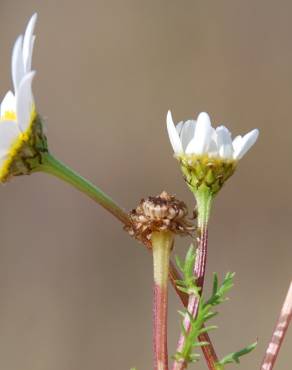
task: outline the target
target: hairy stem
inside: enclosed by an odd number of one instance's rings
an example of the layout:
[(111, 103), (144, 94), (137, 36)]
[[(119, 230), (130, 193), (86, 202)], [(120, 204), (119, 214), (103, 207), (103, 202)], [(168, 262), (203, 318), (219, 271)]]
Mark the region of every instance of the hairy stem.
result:
[(272, 370), (276, 361), (278, 355), (292, 317), (292, 282), (291, 282), (285, 299), (275, 328), (270, 342), (267, 349), (261, 366), (261, 370)]
[(164, 232), (153, 232), (151, 240), (152, 242), (154, 275), (154, 286), (153, 291), (154, 295), (153, 300), (153, 339), (154, 361), (154, 370), (168, 370), (167, 330), (167, 314), (168, 292), (168, 284), (169, 262), (171, 247), (172, 249), (173, 236), (171, 232), (166, 231)]
[(107, 210), (125, 225), (129, 225), (130, 221), (126, 212), (121, 209), (110, 197), (97, 187), (80, 175), (48, 153), (48, 154), (43, 155), (43, 161), (42, 165), (38, 169), (38, 171), (42, 171), (53, 175), (75, 187), (75, 188), (84, 193), (100, 205)]
[[(207, 333), (202, 333), (198, 338), (200, 342), (208, 342), (209, 344), (210, 345), (202, 346), (201, 348), (207, 364), (209, 370), (216, 370), (216, 365), (218, 362), (218, 357), (217, 355), (214, 347), (208, 333), (206, 332)], [(173, 287), (175, 290), (183, 305), (187, 308), (188, 304), (189, 296), (178, 289), (176, 283), (177, 280), (182, 280), (182, 278), (176, 268), (172, 262), (170, 262), (170, 265), (169, 278)]]
[[(202, 293), (205, 275), (207, 254), (208, 238), (208, 223), (213, 197), (206, 187), (196, 194), (196, 198), (198, 206), (198, 220), (199, 242), (197, 253), (197, 256), (194, 268), (194, 274), (196, 278), (196, 284), (200, 289), (200, 295)], [(185, 332), (181, 334), (177, 346), (177, 353), (183, 353), (186, 343), (186, 338), (191, 330), (191, 321), (189, 315), (186, 315), (183, 323)], [(188, 313), (190, 313), (193, 318), (195, 318), (197, 314), (199, 302), (199, 298), (194, 294), (189, 297), (187, 309)], [(173, 366), (173, 370), (182, 370), (186, 368), (188, 364), (186, 358), (182, 358), (179, 360), (175, 360)], [(210, 368), (215, 370), (215, 367)]]

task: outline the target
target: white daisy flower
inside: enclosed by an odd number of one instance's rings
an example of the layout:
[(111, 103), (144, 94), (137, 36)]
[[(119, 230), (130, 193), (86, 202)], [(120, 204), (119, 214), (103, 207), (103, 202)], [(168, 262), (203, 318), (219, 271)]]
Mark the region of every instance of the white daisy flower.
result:
[(26, 28), (24, 35), (20, 35), (17, 39), (13, 48), (11, 68), (12, 68), (12, 79), (14, 87), (14, 93), (10, 91), (6, 94), (0, 106), (0, 181), (5, 180), (9, 174), (11, 166), (13, 165), (14, 160), (21, 156), (22, 157), (24, 146), (31, 146), (33, 124), (37, 119), (37, 115), (32, 90), (32, 83), (35, 73), (31, 68), (33, 47), (35, 39), (34, 30), (38, 14), (34, 14), (31, 18)]
[(168, 111), (167, 118), (167, 128), (171, 144), (176, 155), (207, 155), (207, 156), (225, 160), (240, 160), (254, 144), (257, 140), (259, 133), (258, 129), (253, 130), (243, 136), (237, 136), (232, 142), (231, 133), (225, 126), (220, 126), (215, 129), (212, 127), (209, 115), (204, 112), (200, 113), (197, 120), (189, 120), (185, 122), (179, 122), (175, 127), (170, 110)]
[(200, 113), (197, 120), (189, 120), (185, 122), (179, 122), (175, 127), (170, 110), (167, 115), (167, 128), (171, 144), (175, 153), (175, 157), (179, 160), (184, 177), (188, 185), (195, 195), (206, 191), (213, 196), (220, 190), (225, 182), (234, 172), (238, 162), (255, 143), (258, 137), (259, 132), (256, 128), (243, 136), (238, 136), (232, 140), (230, 131), (224, 126), (213, 128), (208, 114), (204, 112)]

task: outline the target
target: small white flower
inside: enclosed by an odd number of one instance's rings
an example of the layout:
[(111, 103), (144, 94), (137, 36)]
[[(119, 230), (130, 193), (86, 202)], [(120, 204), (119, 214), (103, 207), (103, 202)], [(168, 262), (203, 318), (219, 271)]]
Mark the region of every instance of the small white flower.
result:
[(231, 133), (225, 126), (220, 126), (215, 129), (212, 127), (209, 115), (204, 112), (200, 113), (197, 120), (189, 120), (185, 122), (179, 122), (175, 127), (170, 110), (167, 114), (167, 128), (170, 140), (175, 154), (180, 155), (204, 155), (225, 160), (234, 160), (236, 161), (242, 158), (255, 143), (258, 137), (259, 133), (258, 129), (255, 129), (243, 136), (237, 136), (232, 142)]
[(24, 35), (20, 35), (17, 39), (14, 46), (12, 54), (12, 79), (14, 87), (14, 93), (10, 91), (6, 94), (0, 106), (0, 181), (6, 176), (9, 171), (9, 167), (22, 146), (30, 139), (32, 125), (36, 117), (36, 113), (32, 89), (32, 81), (36, 72), (31, 70), (32, 55), (35, 38), (34, 34), (34, 29), (38, 14), (34, 14), (31, 18), (26, 28)]

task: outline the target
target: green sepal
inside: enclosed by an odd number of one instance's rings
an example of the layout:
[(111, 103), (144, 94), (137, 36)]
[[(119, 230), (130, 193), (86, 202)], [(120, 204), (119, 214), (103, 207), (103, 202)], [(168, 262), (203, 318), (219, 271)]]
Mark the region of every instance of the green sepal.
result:
[(29, 129), (25, 134), (26, 138), (21, 141), (19, 146), (14, 155), (9, 161), (9, 163), (6, 172), (1, 179), (1, 182), (4, 182), (8, 180), (13, 176), (28, 175), (39, 170), (41, 165), (43, 162), (43, 156), (48, 153), (48, 147), (46, 135), (45, 136), (42, 120), (40, 116), (36, 115), (33, 120)]
[(213, 196), (217, 194), (229, 177), (233, 174), (235, 170), (237, 165), (237, 161), (231, 159), (213, 158), (206, 155), (193, 155), (183, 154), (176, 157), (180, 163), (182, 172), (185, 180), (191, 191), (195, 193), (204, 187), (204, 186), (208, 188)]

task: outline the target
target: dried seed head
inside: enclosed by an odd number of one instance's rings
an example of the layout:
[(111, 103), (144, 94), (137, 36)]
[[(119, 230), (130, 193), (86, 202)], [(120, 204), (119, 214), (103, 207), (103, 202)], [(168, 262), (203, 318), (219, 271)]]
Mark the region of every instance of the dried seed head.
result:
[(195, 228), (192, 222), (187, 217), (188, 212), (185, 203), (176, 199), (175, 197), (170, 195), (163, 191), (159, 196), (149, 197), (146, 200), (142, 199), (137, 208), (131, 211), (129, 215), (132, 222), (131, 226), (125, 229), (133, 236), (144, 243), (149, 245), (149, 240), (150, 242), (152, 232), (157, 231), (170, 231), (177, 234), (184, 235), (193, 235)]

